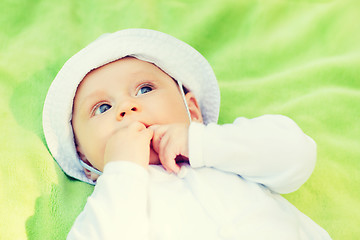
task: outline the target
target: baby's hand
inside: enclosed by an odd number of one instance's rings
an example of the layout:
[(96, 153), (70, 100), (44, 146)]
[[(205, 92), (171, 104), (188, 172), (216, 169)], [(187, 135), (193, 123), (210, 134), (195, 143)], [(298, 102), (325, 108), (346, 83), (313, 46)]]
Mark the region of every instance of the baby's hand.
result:
[(172, 124), (168, 125), (153, 125), (149, 127), (154, 131), (152, 141), (153, 149), (158, 153), (160, 161), (164, 168), (169, 172), (173, 172), (178, 173), (180, 169), (176, 162), (176, 158), (180, 156), (188, 160), (188, 125), (182, 124)]
[(109, 138), (105, 148), (104, 159), (104, 164), (114, 161), (127, 161), (134, 162), (146, 168), (149, 164), (150, 148), (150, 142), (153, 135), (153, 130), (149, 129), (143, 124), (139, 122), (135, 122), (127, 126), (118, 130)]

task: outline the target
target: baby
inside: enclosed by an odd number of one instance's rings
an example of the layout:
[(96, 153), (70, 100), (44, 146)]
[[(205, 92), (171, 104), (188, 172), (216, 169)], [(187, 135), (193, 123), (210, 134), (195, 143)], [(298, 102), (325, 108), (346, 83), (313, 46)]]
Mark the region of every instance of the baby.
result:
[(43, 120), (44, 131), (49, 149), (63, 171), (72, 177), (96, 185), (83, 210), (76, 220), (67, 239), (331, 239), (325, 231), (278, 194), (296, 191), (311, 176), (316, 160), (316, 144), (289, 118), (278, 115), (266, 115), (254, 119), (238, 118), (231, 124), (217, 125), (220, 97), (216, 78), (208, 62), (194, 49), (178, 39), (157, 31), (142, 29), (128, 29), (111, 34), (104, 35), (70, 58), (57, 75), (50, 88), (44, 105)]

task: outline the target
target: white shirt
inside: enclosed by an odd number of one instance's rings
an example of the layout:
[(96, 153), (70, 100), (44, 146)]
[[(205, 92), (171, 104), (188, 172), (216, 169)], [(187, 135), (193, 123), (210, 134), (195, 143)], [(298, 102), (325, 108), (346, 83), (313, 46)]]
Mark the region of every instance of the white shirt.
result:
[(199, 239), (330, 239), (328, 233), (298, 210), (279, 194), (295, 191), (308, 179), (314, 168), (316, 160), (316, 143), (304, 133), (291, 119), (278, 115), (266, 115), (255, 119), (237, 118), (233, 124), (222, 125), (210, 124), (206, 126), (196, 123), (191, 124), (189, 130), (189, 154), (190, 164), (184, 164), (178, 175), (167, 173), (162, 166), (149, 166), (148, 171), (132, 162), (112, 162), (106, 165), (103, 174), (98, 180), (93, 193), (89, 198), (83, 211), (76, 220), (67, 239), (146, 239), (166, 240), (181, 239), (187, 240)]

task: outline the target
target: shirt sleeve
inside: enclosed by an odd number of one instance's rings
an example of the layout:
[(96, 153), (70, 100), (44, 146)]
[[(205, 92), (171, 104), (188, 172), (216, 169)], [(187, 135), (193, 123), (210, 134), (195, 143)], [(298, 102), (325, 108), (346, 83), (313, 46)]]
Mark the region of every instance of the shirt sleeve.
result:
[(134, 163), (122, 161), (123, 162), (114, 162), (108, 163), (105, 167), (104, 172), (98, 179), (93, 193), (88, 199), (84, 209), (77, 218), (67, 238), (68, 239), (82, 239), (86, 240), (95, 239), (118, 239), (145, 240), (149, 238), (149, 229), (147, 205), (148, 197), (148, 172), (142, 167)]
[(191, 166), (195, 168), (204, 166), (216, 168), (225, 171), (235, 173), (248, 180), (264, 185), (275, 192), (282, 193), (288, 193), (297, 190), (310, 176), (315, 166), (316, 158), (316, 143), (300, 129), (294, 121), (287, 117), (279, 115), (265, 115), (254, 119), (240, 118), (236, 119), (233, 124), (218, 125), (213, 123), (206, 126), (198, 123), (191, 123), (189, 130), (189, 158)]

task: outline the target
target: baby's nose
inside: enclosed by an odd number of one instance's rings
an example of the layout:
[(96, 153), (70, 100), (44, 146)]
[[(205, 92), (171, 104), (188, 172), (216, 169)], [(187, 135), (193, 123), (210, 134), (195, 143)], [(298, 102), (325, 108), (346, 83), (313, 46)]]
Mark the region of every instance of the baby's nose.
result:
[(119, 107), (117, 115), (117, 120), (121, 120), (126, 116), (130, 114), (132, 114), (136, 112), (140, 112), (141, 110), (141, 109), (140, 105), (135, 102), (128, 102), (123, 104)]
[(130, 110), (121, 112), (120, 115), (122, 117), (124, 117), (127, 113), (132, 112), (136, 112), (137, 110), (137, 108), (135, 107), (131, 108)]

